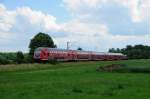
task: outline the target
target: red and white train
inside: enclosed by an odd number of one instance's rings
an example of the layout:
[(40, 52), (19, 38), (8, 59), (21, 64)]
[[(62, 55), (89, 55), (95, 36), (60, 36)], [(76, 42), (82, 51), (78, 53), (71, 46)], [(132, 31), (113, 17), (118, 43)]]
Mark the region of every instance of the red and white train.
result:
[(49, 60), (65, 61), (72, 61), (87, 60), (122, 60), (127, 59), (126, 55), (124, 55), (120, 53), (109, 53), (101, 52), (87, 51), (71, 50), (62, 49), (52, 48), (40, 47), (36, 49), (34, 53), (34, 59), (37, 60), (42, 60), (40, 61)]

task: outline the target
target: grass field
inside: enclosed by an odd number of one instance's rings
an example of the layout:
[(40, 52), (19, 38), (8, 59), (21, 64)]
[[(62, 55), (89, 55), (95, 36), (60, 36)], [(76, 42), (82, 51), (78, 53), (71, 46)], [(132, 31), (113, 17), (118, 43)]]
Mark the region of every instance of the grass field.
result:
[(136, 67), (149, 67), (150, 65), (150, 60), (128, 60), (124, 61), (114, 61), (86, 62), (78, 62), (60, 63), (56, 65), (44, 64), (32, 64), (12, 65), (8, 65), (0, 66), (0, 99), (149, 99), (150, 97), (150, 74), (138, 73), (114, 73), (98, 72), (97, 73), (96, 68), (100, 66), (104, 66), (109, 64), (116, 63), (126, 64), (127, 66)]

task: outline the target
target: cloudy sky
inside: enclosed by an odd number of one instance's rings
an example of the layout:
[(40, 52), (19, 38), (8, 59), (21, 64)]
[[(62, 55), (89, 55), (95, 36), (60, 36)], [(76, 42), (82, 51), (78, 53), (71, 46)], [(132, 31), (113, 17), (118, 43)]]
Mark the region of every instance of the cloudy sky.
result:
[(129, 44), (133, 45), (138, 44), (150, 45), (150, 0), (0, 0), (0, 51), (6, 52), (7, 51), (17, 51), (19, 50), (27, 52), (29, 43), (31, 38), (39, 32), (44, 32), (48, 34), (52, 37), (59, 48), (66, 48), (66, 42), (69, 40), (71, 49), (76, 49), (77, 47), (81, 47), (85, 50), (107, 51), (108, 49), (113, 47), (116, 48), (122, 48)]

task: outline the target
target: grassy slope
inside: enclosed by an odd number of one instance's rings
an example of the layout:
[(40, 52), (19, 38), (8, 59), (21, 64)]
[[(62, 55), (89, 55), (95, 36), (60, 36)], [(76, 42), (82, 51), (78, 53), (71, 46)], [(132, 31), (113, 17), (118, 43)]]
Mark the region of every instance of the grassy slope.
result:
[(0, 99), (82, 99), (92, 99), (90, 98), (97, 99), (101, 99), (99, 98), (106, 99), (149, 99), (150, 95), (149, 93), (150, 91), (150, 74), (146, 74), (138, 73), (140, 74), (124, 73), (104, 73), (96, 72), (96, 68), (99, 66), (103, 66), (107, 64), (118, 63), (123, 63), (128, 65), (129, 66), (150, 66), (150, 60), (130, 60), (128, 61), (123, 61), (99, 62), (86, 62), (66, 63), (62, 63), (52, 66), (53, 65), (44, 64), (20, 65), (12, 65), (0, 66)]

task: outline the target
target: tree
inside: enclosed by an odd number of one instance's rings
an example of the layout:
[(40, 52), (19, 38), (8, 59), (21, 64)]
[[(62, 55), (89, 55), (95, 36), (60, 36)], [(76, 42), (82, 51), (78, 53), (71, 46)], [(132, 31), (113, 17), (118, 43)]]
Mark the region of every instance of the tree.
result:
[(121, 49), (117, 48), (118, 49), (112, 48), (110, 48), (108, 52), (115, 53), (121, 53)]
[(80, 51), (84, 50), (80, 47), (78, 48), (76, 49)]
[(17, 54), (16, 61), (18, 64), (23, 63), (24, 59), (24, 56), (22, 52), (20, 51), (18, 51)]
[(114, 52), (120, 53), (124, 53), (122, 54), (128, 55), (126, 56), (130, 59), (146, 59), (150, 58), (150, 46), (140, 45), (130, 46), (132, 45), (127, 45), (126, 48), (120, 49), (119, 48), (115, 49), (113, 48), (109, 49), (109, 53), (110, 52), (116, 53)]
[(39, 47), (48, 47), (55, 48), (56, 46), (53, 41), (51, 37), (47, 34), (41, 32), (39, 33), (36, 35), (35, 35), (33, 39), (31, 39), (29, 46), (30, 50), (29, 55), (32, 57), (34, 53), (34, 50)]
[(116, 50), (114, 48), (110, 48), (108, 52), (114, 53)]

